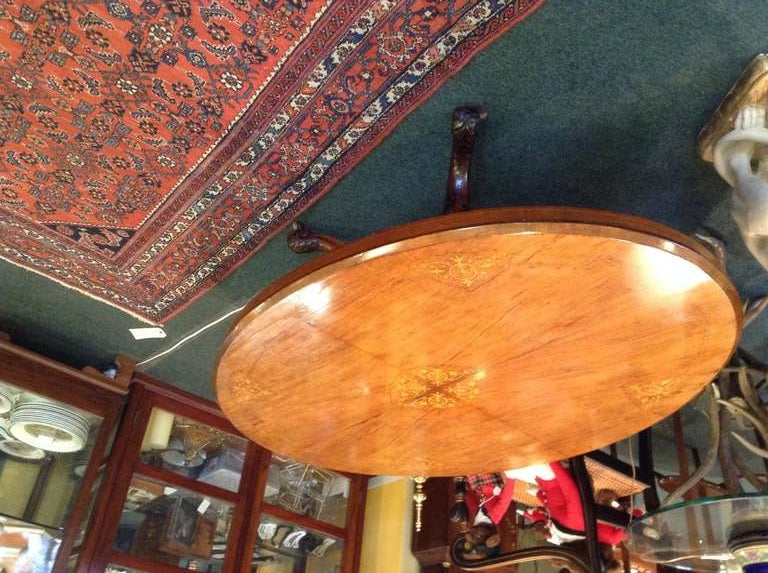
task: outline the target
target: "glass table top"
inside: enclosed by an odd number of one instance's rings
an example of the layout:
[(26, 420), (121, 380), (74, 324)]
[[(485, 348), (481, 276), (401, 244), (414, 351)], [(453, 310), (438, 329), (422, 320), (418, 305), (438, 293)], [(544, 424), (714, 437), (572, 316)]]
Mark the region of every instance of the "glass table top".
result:
[(697, 571), (742, 571), (742, 567), (757, 563), (768, 562), (768, 494), (742, 494), (740, 495), (698, 499), (673, 505), (648, 514), (629, 525), (627, 547), (631, 553), (645, 560), (681, 569)]

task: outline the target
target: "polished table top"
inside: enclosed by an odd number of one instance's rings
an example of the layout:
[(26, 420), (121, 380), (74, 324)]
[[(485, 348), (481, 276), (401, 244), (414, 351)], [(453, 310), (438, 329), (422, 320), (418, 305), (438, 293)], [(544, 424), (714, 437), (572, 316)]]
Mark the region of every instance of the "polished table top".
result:
[(227, 417), (248, 437), (269, 449), (326, 468), (368, 474), (441, 476), (495, 471), (564, 458), (610, 444), (647, 427), (680, 408), (711, 380), (731, 354), (741, 329), (741, 307), (736, 291), (710, 252), (690, 238), (644, 219), (584, 209), (510, 208), (444, 215), (380, 232), (317, 257), (260, 293), (242, 314), (222, 348), (215, 383), (218, 400)]
[(652, 563), (661, 563), (674, 568), (703, 572), (727, 571), (742, 572), (742, 565), (749, 562), (762, 562), (768, 559), (768, 495), (756, 493), (714, 498), (701, 498), (669, 506), (633, 522), (628, 529), (627, 547), (632, 554)]

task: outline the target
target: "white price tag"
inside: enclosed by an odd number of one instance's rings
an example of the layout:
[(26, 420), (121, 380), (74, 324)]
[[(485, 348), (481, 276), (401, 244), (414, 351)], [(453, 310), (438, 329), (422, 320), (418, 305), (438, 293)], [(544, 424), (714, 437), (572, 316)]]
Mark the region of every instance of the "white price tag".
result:
[(197, 509), (197, 512), (201, 514), (205, 514), (210, 505), (210, 502), (206, 497), (200, 504)]
[(177, 490), (177, 489), (167, 486), (165, 486), (163, 491), (164, 495), (170, 495), (174, 494)]
[(143, 328), (133, 328), (129, 329), (129, 330), (135, 339), (139, 340), (157, 338), (166, 338), (166, 333), (162, 328), (156, 327), (145, 327)]

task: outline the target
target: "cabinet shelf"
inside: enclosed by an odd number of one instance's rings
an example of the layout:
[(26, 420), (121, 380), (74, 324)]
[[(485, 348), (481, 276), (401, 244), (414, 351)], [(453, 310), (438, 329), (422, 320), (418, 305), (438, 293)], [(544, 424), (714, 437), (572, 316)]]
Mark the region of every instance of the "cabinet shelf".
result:
[(32, 520), (23, 519), (15, 516), (0, 512), (0, 518), (15, 522), (14, 525), (20, 524), (42, 529), (48, 532), (54, 532), (57, 534), (64, 534), (65, 528), (61, 526), (54, 526), (43, 523), (36, 522)]
[(295, 513), (280, 506), (270, 504), (265, 502), (262, 506), (262, 513), (266, 514), (284, 521), (289, 521), (301, 527), (314, 530), (320, 533), (343, 539), (347, 534), (347, 530), (318, 520), (310, 517)]
[(184, 568), (158, 562), (141, 557), (115, 551), (111, 551), (109, 555), (109, 563), (133, 570), (145, 572), (162, 573), (189, 573), (189, 569)]
[(134, 472), (150, 479), (193, 491), (202, 495), (209, 497), (217, 498), (232, 503), (236, 503), (238, 499), (238, 495), (228, 490), (187, 477), (181, 475), (168, 470), (149, 465), (142, 462), (138, 461)]
[(306, 554), (296, 550), (292, 550), (281, 546), (273, 546), (266, 542), (260, 542), (255, 545), (258, 549), (267, 551), (281, 555), (287, 557), (298, 559), (306, 558)]

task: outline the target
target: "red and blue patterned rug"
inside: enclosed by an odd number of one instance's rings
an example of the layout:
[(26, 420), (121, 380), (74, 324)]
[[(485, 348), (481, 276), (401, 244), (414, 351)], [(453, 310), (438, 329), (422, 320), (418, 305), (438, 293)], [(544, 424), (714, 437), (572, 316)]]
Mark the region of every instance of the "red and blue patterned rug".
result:
[(408, 113), (481, 49), (539, 6), (544, 0), (105, 0), (99, 2), (8, 0), (0, 4), (0, 256), (152, 322), (165, 321), (222, 278), (334, 185)]

